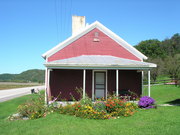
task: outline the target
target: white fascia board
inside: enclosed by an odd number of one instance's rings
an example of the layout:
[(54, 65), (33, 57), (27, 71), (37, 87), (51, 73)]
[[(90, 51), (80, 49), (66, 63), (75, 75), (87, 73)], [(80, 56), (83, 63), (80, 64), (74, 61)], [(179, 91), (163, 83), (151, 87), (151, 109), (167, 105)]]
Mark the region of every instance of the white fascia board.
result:
[(54, 54), (68, 45), (81, 37), (87, 33), (92, 30), (96, 27), (96, 22), (92, 24), (86, 27), (86, 28), (74, 35), (73, 35), (64, 41), (60, 43), (56, 46), (42, 55), (42, 57), (47, 58)]
[(95, 28), (97, 28), (101, 31), (107, 35), (115, 41), (120, 45), (140, 59), (143, 60), (143, 59), (147, 59), (147, 57), (140, 52), (117, 35), (106, 27), (97, 21), (95, 21), (95, 22), (88, 26), (84, 29), (76, 34), (70, 37), (53, 48), (42, 55), (42, 57), (46, 59), (47, 58), (54, 54), (68, 45), (81, 37)]
[(152, 63), (150, 64), (152, 65), (148, 66), (154, 68), (157, 67), (157, 65)]
[(126, 70), (149, 70), (153, 68), (151, 67), (107, 67), (109, 66), (105, 67), (96, 67), (90, 66), (86, 67), (80, 66), (48, 66), (49, 69), (86, 69), (101, 70), (105, 70), (109, 69), (113, 70), (117, 69)]
[(143, 66), (135, 65), (112, 65), (100, 64), (102, 65), (94, 64), (95, 65), (89, 64), (82, 64), (84, 65), (80, 64), (74, 64), (76, 63), (68, 64), (62, 63), (60, 64), (53, 63), (49, 64), (43, 64), (47, 67), (79, 67), (83, 68), (87, 67), (86, 68), (90, 67), (97, 68), (97, 67), (102, 68), (107, 68), (105, 67), (114, 68), (152, 68), (156, 67), (156, 64), (142, 65)]
[(121, 38), (116, 34), (106, 27), (97, 21), (96, 20), (97, 25), (100, 30), (106, 34), (120, 45), (122, 46), (127, 50), (142, 60), (145, 59), (145, 60), (148, 59), (147, 57), (131, 45)]

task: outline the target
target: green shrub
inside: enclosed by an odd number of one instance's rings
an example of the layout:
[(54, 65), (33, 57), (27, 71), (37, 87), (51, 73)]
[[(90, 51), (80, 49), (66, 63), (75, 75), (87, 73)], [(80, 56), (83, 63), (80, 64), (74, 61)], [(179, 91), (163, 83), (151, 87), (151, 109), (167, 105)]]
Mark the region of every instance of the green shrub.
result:
[(93, 107), (88, 105), (82, 105), (82, 106), (78, 108), (75, 112), (75, 116), (84, 118), (95, 119), (107, 119), (111, 117), (109, 116), (111, 115), (107, 114), (107, 112), (103, 111), (99, 112), (93, 109)]
[(87, 96), (85, 98), (80, 100), (79, 103), (82, 105), (86, 105), (93, 106), (92, 99)]
[(120, 116), (129, 116), (133, 115), (136, 111), (137, 107), (138, 108), (136, 104), (128, 102), (127, 102), (124, 100), (118, 99), (115, 97), (111, 97), (104, 101), (97, 101), (94, 103), (93, 104), (90, 98), (86, 98), (74, 103), (75, 104), (69, 104), (65, 106), (61, 106), (60, 109), (60, 113), (65, 114), (73, 115), (79, 117), (83, 118), (96, 119), (105, 119), (114, 118)]
[(103, 101), (98, 101), (94, 103), (93, 108), (94, 110), (98, 112), (103, 112), (101, 111), (107, 112), (105, 102)]
[(111, 97), (113, 98), (106, 99), (108, 100), (105, 102), (107, 112), (111, 114), (111, 116), (116, 116), (114, 117), (119, 116), (129, 116), (133, 115), (137, 108), (138, 108), (136, 104), (128, 102), (127, 102), (124, 100), (119, 99), (115, 98)]
[(30, 119), (35, 119), (45, 116), (47, 111), (48, 111), (48, 109), (44, 104), (44, 96), (40, 95), (38, 98), (37, 100), (37, 98), (33, 98), (29, 100), (23, 104), (19, 105), (18, 108), (18, 113), (23, 117), (28, 117)]
[(108, 112), (109, 113), (113, 112), (120, 108), (124, 108), (125, 106), (125, 102), (127, 101), (119, 99), (114, 97), (110, 97), (110, 99), (109, 97), (105, 103), (106, 107), (106, 109)]

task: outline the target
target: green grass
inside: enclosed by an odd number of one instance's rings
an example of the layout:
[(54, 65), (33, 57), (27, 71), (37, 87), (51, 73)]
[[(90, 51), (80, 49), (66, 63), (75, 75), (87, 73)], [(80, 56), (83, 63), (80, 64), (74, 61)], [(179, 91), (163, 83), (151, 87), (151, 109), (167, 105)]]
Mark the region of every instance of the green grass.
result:
[(158, 76), (157, 79), (157, 81), (166, 80), (170, 80), (171, 78), (167, 76)]
[[(180, 87), (177, 87), (173, 85), (153, 85), (155, 86), (151, 86), (151, 97), (155, 99), (157, 104), (166, 104), (171, 102), (172, 101), (180, 99)], [(145, 85), (144, 90), (144, 95), (148, 95), (147, 92), (147, 88)], [(180, 104), (179, 101), (178, 103)]]
[[(56, 113), (51, 114), (46, 117), (35, 120), (19, 121), (15, 121), (11, 122), (6, 119), (9, 115), (15, 112), (18, 105), (24, 102), (31, 96), (26, 96), (19, 98), (15, 99), (6, 102), (0, 103), (0, 135), (33, 135), (31, 134), (39, 135), (85, 135), (83, 134), (90, 135), (118, 135), (122, 134), (131, 135), (178, 135), (180, 131), (180, 116), (179, 114), (180, 110), (180, 106), (166, 107), (160, 107), (157, 109), (144, 110), (140, 110), (134, 115), (130, 117), (121, 117), (120, 119), (102, 120), (93, 120), (78, 118), (73, 116), (63, 115)], [(179, 93), (179, 89), (172, 86), (152, 86), (152, 96), (159, 102), (157, 103), (162, 103), (179, 98), (180, 94)], [(171, 95), (169, 98), (169, 94)]]

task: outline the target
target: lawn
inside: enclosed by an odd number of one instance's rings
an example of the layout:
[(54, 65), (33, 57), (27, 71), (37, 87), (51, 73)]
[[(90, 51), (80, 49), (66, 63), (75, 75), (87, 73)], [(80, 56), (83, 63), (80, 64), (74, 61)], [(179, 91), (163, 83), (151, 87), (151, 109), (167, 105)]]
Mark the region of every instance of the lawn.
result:
[[(39, 135), (82, 135), (86, 134), (87, 135), (92, 135), (96, 134), (101, 135), (117, 135), (121, 134), (134, 135), (157, 135), (155, 134), (162, 135), (174, 135), (179, 134), (180, 130), (179, 125), (180, 127), (180, 116), (179, 114), (180, 110), (180, 106), (166, 107), (158, 107), (158, 109), (142, 110), (138, 110), (138, 112), (134, 115), (130, 117), (122, 117), (118, 119), (102, 120), (97, 120), (83, 119), (72, 116), (62, 115), (57, 113), (53, 113), (44, 118), (42, 118), (35, 120), (19, 121), (15, 121), (11, 122), (6, 120), (8, 116), (16, 111), (17, 106), (23, 102), (31, 96), (26, 96), (1, 103), (0, 104), (0, 135), (30, 135), (34, 134)], [(177, 99), (180, 97), (180, 93), (178, 93), (180, 89), (173, 86), (152, 86), (152, 96), (160, 103), (165, 103), (169, 101)]]
[[(156, 100), (157, 104), (165, 104), (170, 103), (174, 101), (178, 101), (176, 103), (180, 104), (180, 87), (177, 87), (173, 85), (153, 85), (155, 86), (151, 86), (151, 97), (152, 97)], [(144, 89), (144, 95), (147, 95), (147, 86), (145, 86)]]

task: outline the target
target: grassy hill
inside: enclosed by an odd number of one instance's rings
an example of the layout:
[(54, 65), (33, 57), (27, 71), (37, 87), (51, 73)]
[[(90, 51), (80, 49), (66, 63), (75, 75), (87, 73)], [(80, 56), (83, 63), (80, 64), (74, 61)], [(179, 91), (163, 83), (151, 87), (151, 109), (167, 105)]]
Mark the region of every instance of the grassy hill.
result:
[(19, 74), (0, 74), (0, 82), (36, 82), (43, 83), (44, 81), (45, 75), (45, 71), (43, 70), (35, 69), (31, 69), (33, 70), (28, 70), (23, 72)]

